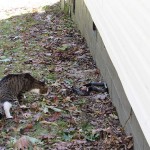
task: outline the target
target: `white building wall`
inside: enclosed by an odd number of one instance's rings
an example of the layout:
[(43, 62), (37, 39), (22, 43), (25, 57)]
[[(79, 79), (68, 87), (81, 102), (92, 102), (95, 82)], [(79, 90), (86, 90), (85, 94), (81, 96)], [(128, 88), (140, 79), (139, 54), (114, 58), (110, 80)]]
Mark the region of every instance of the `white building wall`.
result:
[(98, 30), (99, 31), (105, 46), (112, 62), (117, 72), (130, 104), (131, 105), (136, 117), (145, 136), (150, 146), (150, 95), (149, 97), (150, 89), (150, 68), (149, 70), (150, 64), (150, 1), (148, 0), (98, 0), (100, 1), (94, 0), (84, 0), (87, 7)]

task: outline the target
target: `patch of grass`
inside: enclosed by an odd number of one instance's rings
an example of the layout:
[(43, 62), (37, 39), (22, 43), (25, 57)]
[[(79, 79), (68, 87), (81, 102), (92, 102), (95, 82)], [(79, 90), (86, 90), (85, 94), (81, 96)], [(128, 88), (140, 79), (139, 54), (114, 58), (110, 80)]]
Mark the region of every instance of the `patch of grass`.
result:
[(48, 5), (47, 5), (43, 7), (42, 6), (42, 10), (46, 12), (50, 11), (51, 9), (52, 8)]
[(1, 35), (5, 35), (11, 33), (12, 31), (12, 25), (11, 21), (7, 20), (8, 21), (0, 21), (1, 29)]
[(49, 133), (50, 131), (49, 132), (47, 128), (43, 128), (45, 127), (41, 124), (42, 123), (36, 122), (36, 125), (35, 123), (33, 130), (34, 128), (35, 132), (31, 133), (32, 134), (30, 135), (35, 137)]
[(79, 100), (74, 102), (75, 105), (82, 106), (85, 104), (86, 104), (86, 100), (85, 99), (81, 99)]
[(48, 80), (52, 81), (56, 80), (56, 74), (54, 73), (49, 73), (46, 78)]
[(62, 120), (58, 120), (57, 123), (60, 129), (61, 130), (62, 130), (68, 126), (66, 125), (68, 125), (66, 121)]
[(87, 122), (83, 122), (85, 123), (81, 124), (81, 129), (84, 131), (91, 131), (93, 128), (93, 126)]
[(0, 79), (3, 78), (4, 74), (5, 66), (0, 64)]
[(64, 10), (64, 12), (65, 16), (69, 16), (70, 11), (70, 7), (68, 3), (65, 3)]
[(61, 11), (61, 9), (59, 4), (56, 4), (52, 6), (47, 5), (43, 7), (42, 6), (42, 10), (46, 12), (46, 13), (50, 13), (51, 12), (55, 14)]

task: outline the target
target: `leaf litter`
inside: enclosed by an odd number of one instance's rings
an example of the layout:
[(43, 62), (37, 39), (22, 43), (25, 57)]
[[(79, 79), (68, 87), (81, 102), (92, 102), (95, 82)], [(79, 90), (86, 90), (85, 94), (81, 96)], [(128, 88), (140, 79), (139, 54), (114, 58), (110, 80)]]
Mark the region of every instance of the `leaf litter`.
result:
[(42, 14), (37, 11), (42, 8), (39, 8), (32, 10), (26, 10), (28, 13), (12, 17), (6, 20), (1, 20), (0, 23), (1, 27), (0, 56), (0, 78), (9, 73), (16, 73), (29, 72), (36, 77), (45, 81), (51, 90), (48, 96), (40, 96), (29, 93), (26, 94), (24, 99), (20, 104), (13, 107), (12, 111), (14, 118), (13, 120), (6, 120), (4, 117), (0, 122), (0, 128), (1, 132), (0, 137), (0, 149), (32, 149), (67, 150), (81, 150), (85, 149), (100, 150), (133, 150), (133, 143), (132, 136), (127, 136), (124, 131), (119, 122), (116, 110), (112, 103), (108, 93), (91, 92), (88, 96), (83, 96), (76, 94), (71, 90), (73, 86), (78, 87), (82, 87), (82, 85), (93, 82), (100, 82), (102, 78), (99, 69), (97, 69), (87, 46), (85, 39), (80, 34), (76, 26), (69, 17), (60, 11), (59, 3), (53, 6), (44, 6)]

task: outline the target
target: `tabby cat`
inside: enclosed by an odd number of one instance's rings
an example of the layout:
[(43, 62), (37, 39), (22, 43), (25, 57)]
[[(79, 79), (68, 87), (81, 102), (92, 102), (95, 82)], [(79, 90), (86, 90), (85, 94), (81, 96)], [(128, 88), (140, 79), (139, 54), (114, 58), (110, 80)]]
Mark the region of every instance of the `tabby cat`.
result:
[[(44, 82), (39, 81), (33, 77), (28, 73), (25, 73), (21, 74), (10, 74), (4, 77), (0, 82), (0, 107), (3, 108), (4, 112), (6, 116), (6, 118), (13, 118), (10, 113), (10, 109), (12, 106), (13, 102), (17, 100), (20, 101), (22, 98), (24, 93), (29, 91), (34, 92), (40, 94), (46, 94), (48, 91), (48, 89)], [(2, 113), (1, 112), (0, 117), (2, 117)]]

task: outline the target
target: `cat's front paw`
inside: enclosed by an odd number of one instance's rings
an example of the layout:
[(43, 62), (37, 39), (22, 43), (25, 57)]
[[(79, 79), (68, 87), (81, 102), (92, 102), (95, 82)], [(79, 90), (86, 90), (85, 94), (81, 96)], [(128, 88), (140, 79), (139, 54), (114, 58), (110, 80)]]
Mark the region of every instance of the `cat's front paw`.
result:
[(10, 116), (5, 117), (8, 119), (13, 119), (13, 116), (10, 115)]

